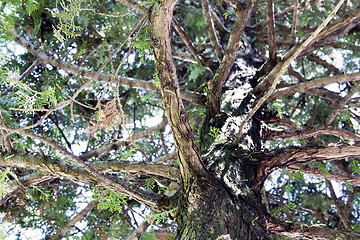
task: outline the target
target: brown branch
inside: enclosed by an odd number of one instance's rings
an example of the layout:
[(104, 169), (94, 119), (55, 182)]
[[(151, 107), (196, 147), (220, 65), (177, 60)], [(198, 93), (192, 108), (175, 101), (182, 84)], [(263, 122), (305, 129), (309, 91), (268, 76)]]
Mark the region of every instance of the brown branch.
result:
[(203, 65), (206, 66), (206, 62), (204, 60), (198, 53), (198, 51), (192, 42), (189, 38), (184, 30), (175, 18), (172, 19), (172, 24), (183, 40), (186, 46), (195, 59)]
[(291, 238), (295, 239), (296, 238), (311, 239), (324, 240), (353, 239), (360, 239), (360, 234), (353, 232), (345, 230), (336, 230), (325, 227), (317, 226), (310, 226), (306, 224), (292, 223), (281, 223), (277, 221), (273, 220), (272, 221), (268, 221), (267, 226), (269, 233), (277, 235)]
[[(153, 224), (154, 220), (155, 222), (156, 217), (152, 217), (151, 219), (145, 219), (141, 225), (131, 233), (132, 234), (125, 239), (128, 240), (137, 240), (141, 239), (142, 236), (148, 227)], [(151, 211), (149, 215), (149, 216), (154, 214), (156, 213), (155, 211)]]
[(99, 170), (105, 173), (111, 173), (134, 174), (143, 174), (151, 176), (157, 176), (169, 179), (173, 181), (180, 182), (180, 175), (178, 167), (169, 165), (159, 164), (155, 164), (144, 162), (138, 162), (120, 161), (122, 162), (114, 161), (97, 161), (93, 162), (90, 162), (89, 165), (94, 168)]
[(70, 220), (61, 228), (57, 230), (57, 232), (49, 239), (52, 240), (58, 240), (62, 238), (65, 234), (75, 226), (75, 224), (83, 220), (90, 211), (97, 206), (98, 202), (97, 200), (93, 200), (81, 211), (77, 214)]
[[(349, 158), (360, 157), (360, 145), (347, 146), (349, 145), (342, 145), (340, 146), (327, 146), (298, 147), (294, 147), (282, 148), (271, 151), (265, 154), (265, 155), (261, 169), (263, 175), (266, 176), (275, 169), (280, 168), (286, 167), (293, 164), (301, 164), (313, 161), (331, 161), (344, 159)], [(259, 154), (255, 153), (251, 155), (255, 158)]]
[(270, 61), (275, 60), (276, 56), (275, 34), (275, 28), (274, 11), (273, 0), (267, 0), (267, 14), (268, 24), (268, 29), (269, 53), (269, 59)]
[(292, 61), (296, 59), (299, 54), (310, 44), (325, 27), (329, 23), (331, 19), (335, 17), (336, 13), (339, 9), (344, 1), (345, 0), (340, 0), (338, 4), (336, 5), (334, 9), (330, 14), (315, 31), (312, 35), (307, 38), (300, 46), (294, 49), (289, 51), (284, 57), (284, 61), (280, 62), (274, 68), (259, 84), (255, 89), (255, 92), (264, 92), (266, 89), (266, 93), (258, 100), (253, 108), (245, 118), (241, 124), (240, 124), (238, 133), (234, 142), (233, 145), (237, 145), (242, 133), (242, 131), (247, 121), (249, 121), (253, 116), (267, 100), (272, 94), (276, 88), (276, 86), (280, 78), (284, 73)]
[(170, 124), (175, 142), (178, 150), (181, 173), (184, 178), (188, 180), (193, 179), (197, 174), (202, 175), (204, 174), (204, 167), (195, 142), (191, 127), (189, 123), (185, 108), (180, 97), (180, 91), (176, 68), (172, 54), (170, 26), (173, 18), (173, 9), (176, 3), (176, 0), (167, 0), (169, 1), (158, 2), (152, 9), (150, 16), (150, 26), (151, 45), (154, 55), (156, 68), (160, 79), (160, 91), (163, 104), (168, 120)]
[(21, 134), (29, 137), (33, 139), (36, 139), (51, 147), (73, 162), (86, 171), (93, 177), (97, 178), (100, 181), (116, 189), (116, 192), (127, 195), (148, 206), (152, 208), (158, 207), (156, 201), (143, 192), (134, 189), (128, 184), (124, 181), (120, 181), (119, 179), (112, 178), (103, 174), (103, 173), (96, 170), (91, 167), (78, 157), (72, 154), (62, 147), (58, 145), (55, 141), (44, 137), (39, 136), (33, 133), (29, 132), (22, 131)]
[(309, 54), (308, 56), (307, 54), (307, 58), (312, 61), (321, 65), (329, 70), (335, 74), (338, 75), (344, 74), (345, 73), (341, 71), (333, 65), (324, 60), (317, 56), (313, 54)]
[(201, 0), (202, 7), (203, 11), (203, 15), (205, 20), (206, 28), (207, 28), (208, 36), (211, 42), (217, 56), (220, 62), (223, 58), (223, 54), (224, 54), (218, 41), (216, 33), (214, 28), (214, 24), (211, 15), (210, 7), (209, 5), (209, 1), (207, 0)]
[(322, 126), (318, 125), (310, 128), (308, 128), (301, 130), (285, 130), (273, 131), (269, 131), (264, 134), (264, 139), (269, 140), (291, 140), (304, 139), (318, 136), (319, 135), (331, 135), (343, 138), (349, 140), (351, 140), (360, 141), (360, 136), (359, 136), (354, 133), (353, 132), (341, 129), (337, 129), (336, 127), (332, 126)]
[[(137, 187), (128, 183), (122, 179), (106, 176), (94, 170), (90, 170), (90, 167), (78, 161), (82, 166), (78, 167), (71, 165), (49, 157), (32, 154), (13, 153), (11, 154), (8, 153), (0, 155), (0, 165), (4, 166), (31, 169), (47, 173), (49, 176), (66, 178), (76, 183), (82, 183), (90, 186), (107, 189), (114, 192), (126, 195), (152, 208), (157, 209), (161, 208), (159, 201), (161, 196), (159, 195)], [(77, 160), (72, 155), (71, 160)], [(43, 138), (41, 140), (45, 142)]]
[(327, 117), (324, 124), (325, 126), (329, 126), (333, 121), (349, 100), (358, 90), (356, 86), (353, 86), (345, 97), (339, 102), (334, 110), (331, 114), (331, 115)]
[(293, 17), (293, 21), (291, 30), (292, 42), (294, 45), (296, 42), (296, 30), (299, 22), (298, 18), (299, 10), (298, 11), (299, 5), (299, 1), (297, 0), (295, 0), (294, 3)]
[(297, 84), (297, 85), (283, 89), (274, 91), (274, 93), (267, 99), (267, 103), (273, 100), (284, 96), (288, 96), (293, 94), (297, 92), (303, 92), (307, 90), (308, 89), (312, 89), (312, 88), (325, 86), (329, 84), (336, 83), (355, 82), (360, 81), (360, 73), (355, 73), (351, 74), (339, 75), (327, 78), (318, 79)]
[(352, 229), (352, 227), (349, 220), (345, 215), (343, 210), (339, 203), (337, 198), (333, 187), (330, 181), (328, 180), (327, 179), (326, 183), (330, 192), (330, 195), (337, 211), (338, 215), (339, 216), (341, 221), (347, 229)]
[(360, 187), (360, 176), (350, 174), (350, 173), (337, 172), (337, 171), (330, 170), (326, 173), (320, 169), (316, 167), (306, 164), (292, 164), (286, 167), (286, 169), (293, 171), (300, 171), (305, 174), (315, 177), (319, 178), (324, 179), (332, 180), (344, 183), (348, 183), (354, 186)]

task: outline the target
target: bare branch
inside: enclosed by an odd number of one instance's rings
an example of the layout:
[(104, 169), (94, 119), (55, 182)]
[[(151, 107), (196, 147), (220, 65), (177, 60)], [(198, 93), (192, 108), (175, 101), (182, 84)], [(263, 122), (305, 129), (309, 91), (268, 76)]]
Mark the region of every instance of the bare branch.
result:
[(180, 97), (179, 84), (172, 52), (170, 27), (173, 17), (173, 9), (176, 3), (176, 0), (170, 0), (166, 1), (160, 2), (152, 9), (150, 16), (150, 24), (151, 46), (154, 54), (156, 66), (160, 80), (160, 90), (164, 108), (171, 127), (174, 139), (178, 149), (181, 173), (184, 178), (189, 180), (196, 176), (195, 172), (200, 175), (204, 175), (204, 167), (195, 142), (191, 127), (189, 123), (185, 108)]
[(158, 176), (163, 177), (169, 179), (173, 181), (180, 182), (180, 175), (178, 167), (174, 166), (167, 165), (161, 164), (155, 164), (143, 162), (133, 162), (125, 161), (121, 162), (113, 161), (96, 161), (94, 162), (90, 162), (89, 165), (94, 168), (106, 173), (112, 173), (135, 174), (143, 174), (151, 176)]
[(310, 54), (306, 56), (308, 59), (321, 65), (329, 70), (335, 74), (338, 75), (345, 74), (333, 65), (324, 60), (317, 56), (313, 54)]
[(274, 11), (273, 0), (267, 0), (267, 18), (269, 23), (268, 25), (268, 29), (269, 53), (269, 59), (270, 61), (275, 60), (276, 56), (275, 34), (275, 28)]
[(313, 239), (322, 240), (330, 240), (347, 239), (351, 240), (360, 239), (360, 234), (353, 232), (345, 230), (336, 230), (325, 227), (317, 226), (310, 226), (306, 224), (292, 223), (281, 223), (274, 221), (269, 221), (267, 225), (268, 229), (270, 233), (286, 237), (293, 238)]
[[(312, 161), (325, 161), (342, 160), (340, 159), (359, 157), (360, 155), (360, 146), (356, 145), (350, 146), (346, 145), (344, 146), (331, 146), (325, 147), (321, 146), (315, 147), (297, 147), (281, 148), (270, 152), (266, 154), (267, 156), (262, 170), (265, 173), (269, 173), (277, 168), (287, 167), (287, 166), (298, 163), (306, 163)], [(253, 154), (254, 158), (257, 154)]]
[(343, 210), (340, 205), (337, 198), (333, 187), (330, 181), (328, 180), (326, 181), (329, 191), (330, 191), (330, 195), (333, 201), (338, 214), (340, 218), (340, 219), (346, 228), (351, 229), (352, 229), (352, 227), (349, 220), (345, 215)]
[(312, 89), (312, 88), (325, 86), (332, 83), (336, 83), (355, 82), (360, 81), (360, 73), (355, 73), (351, 74), (348, 74), (333, 76), (334, 77), (318, 79), (302, 83), (280, 90), (276, 90), (267, 100), (267, 102), (269, 102), (275, 99), (279, 98), (283, 96), (288, 96), (297, 92), (304, 92), (308, 89)]
[[(135, 230), (133, 231), (131, 235), (126, 238), (126, 240), (137, 240), (141, 239), (142, 236), (148, 227), (155, 221), (156, 217), (152, 217), (151, 219), (145, 219), (141, 225)], [(151, 211), (149, 215), (155, 214), (157, 212)]]
[(247, 26), (248, 18), (252, 11), (255, 4), (255, 0), (245, 1), (248, 3), (243, 7), (240, 2), (233, 0), (228, 0), (229, 4), (235, 4), (235, 10), (236, 20), (233, 27), (230, 35), (229, 40), (224, 56), (218, 69), (212, 81), (208, 81), (208, 90), (207, 105), (210, 115), (215, 116), (220, 110), (221, 89), (228, 76), (231, 69), (234, 63), (235, 57), (240, 45), (240, 39), (243, 32), (246, 26)]
[(325, 121), (324, 125), (327, 126), (329, 126), (333, 121), (339, 113), (343, 108), (348, 101), (358, 90), (356, 86), (353, 86), (345, 97), (339, 102), (334, 110), (331, 114)]
[(202, 7), (203, 11), (203, 15), (205, 20), (205, 22), (207, 29), (208, 35), (214, 49), (219, 60), (220, 62), (223, 58), (223, 52), (217, 38), (216, 32), (215, 31), (210, 9), (209, 2), (208, 0), (201, 0)]
[(264, 138), (267, 140), (289, 140), (304, 139), (312, 137), (315, 137), (319, 135), (331, 135), (339, 137), (350, 140), (360, 141), (360, 136), (359, 136), (354, 133), (353, 132), (341, 129), (337, 129), (336, 127), (332, 126), (322, 126), (318, 125), (310, 128), (308, 128), (301, 130), (285, 130), (273, 131), (269, 131), (265, 133)]
[(299, 1), (297, 0), (295, 0), (294, 3), (293, 17), (293, 21), (291, 30), (292, 42), (294, 45), (296, 42), (296, 32), (297, 26), (299, 22), (298, 18), (299, 10), (298, 11), (299, 5)]
[(97, 206), (98, 202), (97, 200), (93, 200), (81, 211), (77, 214), (61, 228), (49, 239), (52, 240), (58, 240), (62, 238), (65, 234), (75, 226), (75, 224), (79, 222), (86, 217), (86, 216), (91, 210)]
[(148, 206), (155, 209), (159, 209), (162, 207), (159, 205), (160, 195), (148, 191), (144, 189), (137, 188), (134, 190), (134, 186), (118, 178), (111, 178), (98, 173), (97, 174), (89, 173), (89, 166), (79, 168), (48, 157), (30, 154), (11, 153), (13, 154), (4, 154), (0, 155), (0, 165), (5, 166), (22, 168), (31, 169), (47, 173), (49, 176), (66, 178), (76, 183), (81, 183), (96, 187), (107, 189), (118, 193), (127, 195)]

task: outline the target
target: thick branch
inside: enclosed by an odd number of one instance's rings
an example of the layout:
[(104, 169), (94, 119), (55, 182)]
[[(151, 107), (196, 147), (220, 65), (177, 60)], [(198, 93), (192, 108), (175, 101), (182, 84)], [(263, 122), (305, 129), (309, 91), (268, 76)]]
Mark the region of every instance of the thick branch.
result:
[(266, 133), (264, 138), (267, 140), (289, 140), (304, 139), (312, 137), (315, 137), (319, 135), (332, 135), (346, 139), (351, 140), (360, 141), (360, 136), (359, 136), (354, 133), (353, 132), (341, 129), (337, 129), (336, 127), (332, 126), (324, 127), (326, 126), (316, 126), (314, 127), (301, 130), (293, 130), (269, 131)]
[(124, 181), (118, 178), (110, 177), (102, 177), (94, 176), (100, 174), (90, 174), (87, 170), (64, 163), (58, 160), (49, 158), (50, 157), (29, 154), (12, 153), (14, 154), (0, 154), (0, 165), (4, 166), (31, 169), (47, 173), (50, 176), (66, 178), (76, 183), (81, 183), (96, 187), (107, 189), (118, 193), (127, 195), (152, 208), (159, 209), (158, 201), (160, 200), (160, 196), (143, 189), (136, 188), (136, 190), (132, 189), (135, 187)]
[[(358, 157), (360, 156), (360, 145), (349, 146), (345, 145), (346, 146), (321, 147), (323, 146), (315, 147), (316, 146), (308, 147), (295, 147), (283, 148), (279, 149), (266, 153), (262, 169), (263, 173), (266, 175), (271, 172), (277, 168), (281, 168), (286, 167), (293, 164), (300, 163), (306, 163), (312, 161), (329, 161)], [(255, 157), (258, 155), (254, 152), (253, 156)]]
[(296, 238), (308, 239), (327, 240), (335, 240), (344, 239), (351, 240), (360, 239), (360, 234), (354, 232), (343, 230), (336, 230), (324, 227), (318, 226), (310, 226), (306, 224), (280, 223), (272, 222), (268, 222), (268, 230), (270, 233), (278, 235), (295, 239)]
[(268, 29), (269, 53), (269, 57), (270, 61), (275, 59), (276, 58), (276, 54), (275, 35), (275, 29), (274, 10), (273, 1), (271, 0), (267, 0), (267, 18), (269, 23), (268, 25)]
[(208, 92), (207, 105), (210, 115), (214, 116), (220, 112), (220, 108), (221, 90), (224, 83), (227, 79), (235, 60), (236, 54), (239, 48), (240, 44), (240, 39), (244, 30), (247, 25), (248, 19), (250, 15), (255, 4), (255, 0), (245, 1), (247, 2), (246, 6), (242, 6), (240, 2), (233, 0), (229, 1), (230, 4), (235, 4), (235, 10), (236, 20), (230, 34), (229, 40), (224, 56), (218, 69), (212, 80), (208, 82)]
[(150, 24), (151, 46), (154, 54), (156, 66), (160, 80), (161, 89), (160, 90), (164, 108), (173, 133), (174, 139), (178, 149), (181, 174), (189, 180), (197, 174), (204, 174), (203, 164), (195, 143), (191, 127), (189, 123), (185, 108), (180, 97), (179, 85), (176, 70), (176, 66), (173, 60), (170, 33), (170, 26), (173, 16), (173, 9), (176, 3), (176, 0), (167, 0), (169, 1), (164, 1), (154, 6), (150, 15)]

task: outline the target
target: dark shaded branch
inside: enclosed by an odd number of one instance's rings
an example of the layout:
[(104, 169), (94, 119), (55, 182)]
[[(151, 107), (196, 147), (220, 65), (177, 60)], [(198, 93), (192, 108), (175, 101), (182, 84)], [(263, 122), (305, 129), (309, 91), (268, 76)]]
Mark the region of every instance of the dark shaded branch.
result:
[[(145, 232), (148, 227), (155, 221), (156, 217), (152, 217), (151, 219), (145, 219), (141, 225), (136, 229), (133, 231), (131, 235), (126, 238), (126, 240), (137, 240), (141, 239), (142, 236)], [(151, 211), (150, 214), (151, 215), (156, 213), (157, 212)]]
[(97, 200), (94, 200), (91, 202), (81, 211), (69, 221), (60, 229), (49, 239), (52, 240), (58, 240), (62, 238), (65, 234), (75, 226), (75, 224), (79, 222), (86, 217), (86, 216), (91, 210), (97, 206), (98, 202)]
[(207, 30), (209, 38), (211, 42), (219, 61), (221, 61), (223, 57), (223, 52), (218, 40), (217, 37), (214, 27), (214, 24), (211, 15), (210, 7), (209, 2), (208, 0), (201, 0), (202, 7), (203, 11), (203, 15), (204, 17)]
[(339, 203), (337, 198), (333, 187), (330, 181), (328, 180), (327, 179), (326, 183), (330, 192), (330, 195), (332, 199), (336, 209), (339, 217), (340, 217), (341, 222), (343, 223), (346, 228), (351, 229), (352, 229), (352, 227), (349, 220), (345, 215), (343, 210)]
[(268, 25), (268, 29), (269, 53), (269, 60), (271, 61), (275, 59), (276, 58), (276, 54), (275, 35), (275, 28), (274, 11), (273, 0), (267, 0), (267, 18), (269, 23)]
[(310, 54), (306, 56), (308, 57), (307, 58), (312, 61), (316, 63), (321, 65), (329, 70), (335, 74), (338, 75), (345, 74), (333, 65), (322, 59), (314, 54)]
[(356, 86), (353, 86), (345, 97), (339, 102), (334, 110), (331, 114), (331, 115), (327, 117), (324, 124), (325, 126), (329, 126), (333, 121), (349, 100), (358, 90)]

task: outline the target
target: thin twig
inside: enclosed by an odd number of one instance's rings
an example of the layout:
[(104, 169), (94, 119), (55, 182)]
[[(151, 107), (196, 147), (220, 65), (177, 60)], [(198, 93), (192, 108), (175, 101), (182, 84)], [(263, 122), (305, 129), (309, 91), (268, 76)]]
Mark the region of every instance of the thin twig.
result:
[(124, 17), (131, 14), (135, 12), (137, 10), (133, 10), (124, 14), (110, 14), (102, 13), (97, 9), (88, 9), (84, 8), (86, 9), (78, 9), (81, 11), (91, 11), (96, 14), (98, 15), (110, 17), (121, 18), (119, 17)]

